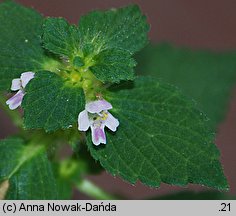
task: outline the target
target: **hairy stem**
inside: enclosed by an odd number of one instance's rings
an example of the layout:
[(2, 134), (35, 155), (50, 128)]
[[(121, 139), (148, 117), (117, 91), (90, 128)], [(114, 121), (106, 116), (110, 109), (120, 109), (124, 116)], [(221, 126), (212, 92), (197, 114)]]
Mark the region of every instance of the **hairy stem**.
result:
[(22, 128), (23, 122), (22, 123), (22, 118), (19, 112), (17, 111), (10, 110), (8, 106), (6, 104), (6, 99), (2, 94), (0, 97), (0, 108), (9, 116), (16, 127), (21, 128)]
[(116, 199), (115, 197), (102, 190), (102, 189), (97, 186), (90, 181), (86, 179), (83, 179), (75, 185), (78, 190), (91, 197), (100, 200), (111, 200)]

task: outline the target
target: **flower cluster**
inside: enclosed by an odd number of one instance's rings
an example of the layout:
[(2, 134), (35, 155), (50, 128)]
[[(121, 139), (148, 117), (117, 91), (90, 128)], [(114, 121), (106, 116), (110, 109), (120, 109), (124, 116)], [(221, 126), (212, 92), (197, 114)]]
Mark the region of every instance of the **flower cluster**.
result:
[[(112, 114), (107, 111), (112, 109), (112, 105), (104, 99), (88, 102), (85, 107), (85, 110), (79, 113), (78, 120), (78, 131), (86, 131), (91, 128), (92, 137), (92, 141), (94, 145), (106, 144), (106, 137), (104, 129), (107, 127), (112, 131), (115, 132), (119, 126), (119, 122)], [(21, 105), (25, 92), (24, 90), (29, 81), (33, 79), (35, 74), (34, 72), (23, 72), (20, 78), (14, 79), (12, 81), (11, 91), (18, 91), (15, 95), (8, 100), (7, 99), (6, 103), (12, 111), (17, 108)]]

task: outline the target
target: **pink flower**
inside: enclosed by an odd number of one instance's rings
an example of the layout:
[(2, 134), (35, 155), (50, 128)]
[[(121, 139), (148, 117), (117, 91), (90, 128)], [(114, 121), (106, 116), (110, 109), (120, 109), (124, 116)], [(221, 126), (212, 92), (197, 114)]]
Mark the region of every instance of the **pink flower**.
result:
[(79, 127), (78, 125), (78, 130), (83, 131), (87, 131), (90, 126), (92, 133), (92, 138), (93, 144), (97, 146), (97, 145), (102, 144), (100, 143), (106, 144), (106, 136), (104, 130), (105, 126), (109, 128), (111, 131), (115, 132), (117, 128), (119, 125), (119, 121), (110, 114), (107, 110), (108, 110), (112, 109), (112, 105), (108, 102), (105, 100), (98, 100), (96, 101), (90, 102), (86, 104), (85, 110), (79, 113), (78, 120)]
[(6, 101), (6, 103), (9, 107), (9, 109), (13, 110), (17, 108), (21, 105), (23, 98), (25, 94), (24, 89), (30, 80), (34, 78), (34, 73), (32, 72), (25, 72), (23, 73), (22, 73), (20, 78), (14, 79), (12, 81), (11, 90), (13, 91), (17, 91), (17, 93), (10, 98), (10, 99)]

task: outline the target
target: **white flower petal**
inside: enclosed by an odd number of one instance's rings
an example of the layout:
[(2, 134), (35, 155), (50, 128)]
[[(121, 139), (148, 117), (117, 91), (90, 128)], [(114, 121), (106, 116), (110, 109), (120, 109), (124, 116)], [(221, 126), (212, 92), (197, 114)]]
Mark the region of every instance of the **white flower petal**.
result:
[(35, 73), (33, 72), (25, 72), (21, 74), (21, 77), (22, 87), (25, 88), (29, 81), (34, 78)]
[(13, 110), (17, 108), (21, 105), (24, 95), (24, 92), (21, 90), (19, 90), (15, 95), (8, 100), (6, 102), (7, 105), (9, 105), (9, 109)]
[(92, 140), (93, 144), (97, 146), (101, 144), (101, 143), (106, 144), (106, 137), (104, 129), (104, 125), (100, 126), (102, 127), (97, 127), (91, 126), (92, 136)]
[(98, 113), (104, 110), (107, 110), (112, 109), (112, 105), (108, 102), (105, 100), (96, 100), (98, 101), (93, 101), (86, 104), (86, 110), (91, 113)]
[(12, 82), (11, 89), (12, 91), (16, 91), (21, 89), (21, 79), (19, 78), (15, 78), (17, 79), (13, 79)]
[(88, 114), (86, 110), (85, 110), (81, 112), (80, 111), (78, 118), (78, 130), (83, 131), (87, 131), (89, 129), (90, 123), (88, 116)]
[(108, 112), (108, 116), (106, 120), (105, 121), (105, 126), (106, 126), (111, 130), (112, 130), (114, 133), (119, 125), (119, 123), (118, 119), (116, 119), (113, 115)]

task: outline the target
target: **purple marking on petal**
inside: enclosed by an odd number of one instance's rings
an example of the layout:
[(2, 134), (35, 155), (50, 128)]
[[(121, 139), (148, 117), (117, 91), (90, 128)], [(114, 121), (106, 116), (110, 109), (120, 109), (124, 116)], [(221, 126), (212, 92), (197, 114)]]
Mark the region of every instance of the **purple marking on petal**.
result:
[(111, 130), (112, 130), (114, 133), (119, 125), (119, 123), (118, 119), (116, 119), (113, 115), (108, 112), (108, 116), (106, 120), (105, 121), (105, 126), (106, 126)]
[(21, 90), (19, 90), (15, 95), (8, 100), (6, 102), (7, 105), (9, 105), (9, 109), (13, 110), (17, 108), (21, 105), (24, 95), (24, 92)]
[(33, 72), (25, 72), (21, 74), (21, 77), (22, 87), (25, 88), (29, 81), (34, 78), (35, 73)]
[(78, 118), (78, 130), (83, 131), (87, 131), (89, 129), (90, 123), (88, 115), (87, 110), (83, 110), (85, 111), (80, 112)]
[(19, 78), (15, 79), (12, 80), (11, 90), (13, 91), (17, 91), (21, 89), (21, 79)]
[(92, 140), (93, 144), (97, 146), (101, 144), (101, 143), (106, 144), (106, 137), (104, 129), (104, 125), (100, 126), (102, 127), (93, 127), (93, 126), (91, 127), (92, 133)]
[(105, 100), (99, 100), (91, 102), (90, 102), (86, 104), (86, 110), (91, 113), (98, 113), (104, 110), (107, 110), (112, 109), (112, 105), (108, 102)]

